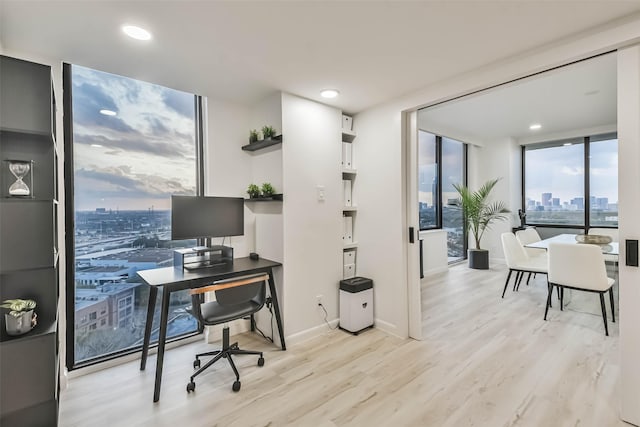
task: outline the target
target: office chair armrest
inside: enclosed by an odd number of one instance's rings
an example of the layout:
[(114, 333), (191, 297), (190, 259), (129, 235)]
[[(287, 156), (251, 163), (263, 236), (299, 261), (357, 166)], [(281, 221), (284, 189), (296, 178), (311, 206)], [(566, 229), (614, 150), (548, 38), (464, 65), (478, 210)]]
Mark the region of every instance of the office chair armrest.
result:
[(270, 278), (268, 274), (263, 274), (263, 275), (240, 279), (241, 280), (234, 279), (230, 281), (224, 281), (216, 282), (211, 285), (199, 288), (191, 289), (190, 293), (192, 296), (208, 292), (220, 290), (234, 287), (246, 285), (258, 282), (266, 281)]

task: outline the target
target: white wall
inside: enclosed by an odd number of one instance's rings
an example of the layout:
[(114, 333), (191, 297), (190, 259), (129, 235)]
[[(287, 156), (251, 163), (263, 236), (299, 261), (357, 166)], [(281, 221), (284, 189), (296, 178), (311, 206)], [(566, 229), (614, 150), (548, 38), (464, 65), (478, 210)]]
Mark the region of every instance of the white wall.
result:
[(637, 329), (640, 324), (640, 268), (626, 266), (624, 261), (626, 257), (624, 239), (640, 239), (640, 223), (637, 216), (640, 208), (640, 140), (640, 44), (618, 51), (618, 129), (619, 151), (618, 167), (619, 193), (619, 230), (621, 239), (619, 273), (620, 328), (621, 380), (620, 396), (622, 400), (622, 419), (640, 426), (640, 334)]
[[(342, 231), (341, 208), (342, 204), (341, 157), (341, 112), (335, 108), (287, 94), (282, 94), (283, 159), (284, 207), (284, 312), (285, 334), (294, 341), (314, 328), (324, 328), (323, 313), (317, 306), (316, 295), (322, 295), (328, 314), (328, 321), (337, 318), (338, 298), (338, 286), (342, 271)], [(326, 201), (318, 201), (316, 195), (316, 185), (324, 185)]]
[(426, 279), (431, 275), (447, 271), (448, 267), (447, 242), (447, 232), (443, 230), (420, 231), (420, 240), (422, 241), (423, 259), (423, 273)]
[[(205, 194), (213, 196), (244, 197), (246, 188), (251, 178), (251, 159), (240, 147), (248, 141), (249, 117), (250, 112), (248, 108), (242, 106), (221, 102), (211, 99), (206, 99), (206, 132), (204, 152), (205, 158)], [(234, 256), (239, 257), (248, 256), (255, 246), (254, 227), (254, 218), (251, 211), (245, 206), (245, 235), (225, 240), (226, 244), (234, 247)], [(216, 243), (221, 243), (221, 239), (215, 239)]]
[[(251, 180), (246, 183), (245, 190), (250, 182), (260, 186), (266, 182), (270, 182), (278, 194), (283, 192), (282, 171), (282, 151), (280, 146), (274, 146), (273, 147), (251, 153)], [(248, 142), (248, 129), (255, 129), (260, 133), (262, 127), (266, 125), (273, 126), (276, 130), (276, 134), (282, 134), (282, 104), (281, 93), (277, 92), (252, 106), (251, 112), (250, 125), (245, 132), (243, 141)], [(262, 205), (255, 205), (256, 208), (265, 207)]]
[[(359, 245), (358, 252), (358, 275), (373, 279), (374, 287), (374, 311), (376, 327), (392, 334), (402, 337), (408, 336), (406, 261), (405, 257), (406, 245), (408, 240), (404, 217), (403, 150), (399, 140), (402, 132), (402, 119), (400, 110), (394, 104), (360, 113), (353, 118), (354, 129), (357, 134), (358, 204), (357, 232)], [(415, 265), (419, 265), (417, 259)]]
[[(520, 147), (511, 137), (503, 140), (493, 142), (482, 147), (469, 146), (469, 185), (471, 189), (475, 190), (490, 179), (501, 178), (493, 191), (491, 200), (504, 202), (511, 211), (507, 220), (494, 222), (484, 235), (481, 242), (481, 248), (489, 250), (491, 259), (504, 259), (500, 237), (501, 233), (510, 231), (513, 226), (519, 223), (517, 212), (521, 205), (521, 170)], [(470, 235), (469, 247), (473, 248), (476, 244)]]

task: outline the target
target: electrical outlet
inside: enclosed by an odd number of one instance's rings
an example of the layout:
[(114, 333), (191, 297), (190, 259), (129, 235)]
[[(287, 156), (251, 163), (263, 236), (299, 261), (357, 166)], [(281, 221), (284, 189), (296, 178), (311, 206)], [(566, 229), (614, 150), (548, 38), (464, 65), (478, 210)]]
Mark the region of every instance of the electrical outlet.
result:
[(323, 295), (320, 294), (316, 296), (317, 305), (322, 305), (322, 303)]

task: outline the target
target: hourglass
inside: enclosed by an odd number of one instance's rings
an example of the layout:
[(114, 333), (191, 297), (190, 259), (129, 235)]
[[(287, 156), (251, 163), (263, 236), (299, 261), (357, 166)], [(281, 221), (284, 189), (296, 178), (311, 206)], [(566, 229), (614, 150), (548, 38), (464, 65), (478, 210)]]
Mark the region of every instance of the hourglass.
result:
[[(9, 187), (9, 196), (31, 196), (31, 190), (27, 184), (23, 180), (32, 170), (32, 161), (20, 161), (12, 160), (8, 162), (10, 171), (17, 180)], [(29, 179), (32, 175), (28, 175)]]

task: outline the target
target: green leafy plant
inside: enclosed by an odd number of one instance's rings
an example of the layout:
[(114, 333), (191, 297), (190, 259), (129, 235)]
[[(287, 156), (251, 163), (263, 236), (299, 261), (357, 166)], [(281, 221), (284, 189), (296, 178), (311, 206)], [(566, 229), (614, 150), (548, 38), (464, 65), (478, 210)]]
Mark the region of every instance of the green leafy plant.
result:
[(250, 184), (247, 189), (247, 193), (248, 193), (250, 198), (256, 198), (260, 196), (260, 188), (255, 184)]
[(460, 196), (458, 202), (462, 209), (465, 228), (473, 235), (475, 242), (475, 249), (480, 249), (480, 242), (484, 233), (494, 221), (498, 221), (507, 220), (510, 212), (505, 203), (501, 201), (490, 202), (489, 199), (491, 192), (500, 179), (489, 180), (476, 191), (472, 191), (467, 187), (463, 185), (453, 184), (454, 187)]
[(36, 306), (36, 302), (32, 300), (14, 299), (6, 300), (0, 305), (1, 308), (10, 309), (9, 315), (16, 317), (20, 317), (24, 313), (34, 309)]
[(272, 138), (276, 136), (276, 132), (275, 128), (271, 126), (266, 125), (262, 127), (262, 131), (264, 139)]
[(267, 197), (271, 197), (274, 193), (275, 195), (275, 190), (273, 186), (270, 183), (266, 182), (268, 183), (263, 183), (261, 189), (263, 196)]
[(256, 142), (258, 139), (258, 131), (254, 129), (249, 131), (249, 142), (252, 143)]

